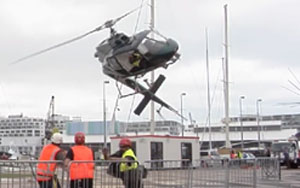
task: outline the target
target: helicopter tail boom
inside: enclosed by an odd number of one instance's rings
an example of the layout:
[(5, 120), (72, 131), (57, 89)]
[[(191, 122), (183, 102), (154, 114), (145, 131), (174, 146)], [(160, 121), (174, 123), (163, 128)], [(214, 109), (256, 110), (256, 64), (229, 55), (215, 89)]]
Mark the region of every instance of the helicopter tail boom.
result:
[(159, 99), (154, 95), (160, 86), (161, 86), (165, 79), (165, 76), (161, 75), (160, 75), (154, 83), (152, 87), (148, 90), (145, 91), (141, 94), (144, 94), (144, 98), (143, 99), (139, 104), (134, 111), (134, 112), (136, 115), (140, 115), (141, 113), (147, 105), (151, 99), (155, 101), (156, 101)]

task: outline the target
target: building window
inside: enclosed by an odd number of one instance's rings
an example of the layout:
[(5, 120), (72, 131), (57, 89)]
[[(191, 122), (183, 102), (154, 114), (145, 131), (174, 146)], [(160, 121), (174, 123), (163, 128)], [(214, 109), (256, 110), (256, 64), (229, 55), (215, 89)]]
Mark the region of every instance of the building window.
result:
[[(151, 145), (151, 149), (150, 153), (151, 157), (151, 160), (163, 160), (163, 143), (161, 142), (152, 142), (150, 143)], [(151, 167), (163, 167), (163, 163), (162, 162), (159, 162), (155, 163), (151, 163)]]

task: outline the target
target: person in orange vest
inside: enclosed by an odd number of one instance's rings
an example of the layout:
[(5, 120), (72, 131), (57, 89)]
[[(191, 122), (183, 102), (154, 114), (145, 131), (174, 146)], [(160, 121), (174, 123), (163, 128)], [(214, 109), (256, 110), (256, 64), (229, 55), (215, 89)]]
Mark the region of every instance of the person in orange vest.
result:
[[(121, 178), (125, 187), (126, 188), (142, 188), (143, 186), (141, 178), (137, 172), (138, 165), (137, 158), (133, 150), (132, 149), (132, 142), (127, 138), (122, 138), (119, 143), (119, 146), (120, 150), (119, 150), (115, 153), (109, 156), (107, 148), (104, 148), (102, 151), (105, 160), (115, 160), (119, 162), (120, 162), (119, 167), (120, 178)], [(133, 161), (131, 162), (121, 162), (123, 161)]]
[(85, 146), (85, 137), (84, 133), (80, 132), (77, 132), (74, 137), (75, 145), (76, 146), (71, 147), (68, 152), (66, 156), (65, 162), (65, 166), (69, 167), (69, 175), (71, 180), (70, 184), (71, 188), (92, 188), (93, 186), (94, 170), (94, 163), (92, 162), (87, 163), (77, 162), (71, 163), (70, 167), (69, 164), (72, 160), (77, 161), (92, 161), (94, 160), (94, 156), (93, 152), (89, 147)]
[[(55, 187), (60, 188), (60, 185), (57, 178), (55, 174), (56, 167), (58, 166), (58, 163), (38, 163), (36, 171), (36, 180), (38, 181), (40, 188), (51, 188)], [(40, 154), (39, 161), (48, 161), (59, 160), (63, 161), (63, 160), (65, 156), (64, 150), (61, 149), (60, 146), (63, 141), (62, 135), (59, 133), (54, 133), (51, 138), (51, 144), (44, 146)]]

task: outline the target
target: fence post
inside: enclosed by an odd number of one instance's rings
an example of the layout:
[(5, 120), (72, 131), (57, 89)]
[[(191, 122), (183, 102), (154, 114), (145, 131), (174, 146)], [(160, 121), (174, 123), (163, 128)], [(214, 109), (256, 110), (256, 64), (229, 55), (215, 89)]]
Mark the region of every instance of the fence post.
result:
[(278, 171), (279, 175), (278, 173), (279, 176), (279, 180), (281, 181), (281, 169), (280, 162), (277, 158), (277, 163), (276, 163), (279, 170)]
[(229, 188), (229, 184), (230, 174), (230, 164), (231, 160), (229, 158), (228, 160), (227, 167), (225, 173), (225, 187), (228, 188)]
[(188, 168), (188, 182), (187, 186), (188, 188), (192, 188), (193, 186), (193, 162), (191, 162)]
[(61, 179), (62, 183), (61, 181), (61, 187), (63, 188), (64, 186), (64, 180), (65, 170), (66, 168), (63, 161), (62, 164), (62, 181)]
[(254, 161), (253, 176), (253, 188), (256, 188), (257, 182), (257, 171), (256, 173), (257, 170), (257, 166), (258, 168), (257, 163), (258, 165), (257, 160), (256, 158)]

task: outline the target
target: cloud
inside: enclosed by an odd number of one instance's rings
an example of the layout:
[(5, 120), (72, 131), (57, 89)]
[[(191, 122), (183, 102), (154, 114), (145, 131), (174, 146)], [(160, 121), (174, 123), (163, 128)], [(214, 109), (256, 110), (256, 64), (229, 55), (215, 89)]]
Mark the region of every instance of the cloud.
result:
[[(180, 45), (181, 60), (171, 66), (166, 70), (161, 69), (156, 71), (156, 75), (163, 74), (168, 78), (158, 91), (157, 95), (180, 112), (180, 95), (183, 91), (188, 94), (184, 97), (184, 112), (187, 117), (189, 111), (198, 122), (205, 122), (207, 115), (207, 93), (205, 57), (205, 28), (209, 29), (210, 84), (212, 102), (212, 118), (218, 122), (223, 115), (224, 103), (223, 97), (222, 64), (224, 36), (224, 4), (228, 3), (229, 23), (229, 41), (230, 100), (231, 116), (239, 114), (238, 104), (240, 95), (245, 95), (245, 113), (255, 113), (255, 101), (259, 98), (263, 99), (263, 113), (274, 114), (286, 112), (294, 112), (296, 108), (275, 105), (280, 102), (298, 101), (298, 97), (281, 86), (291, 87), (287, 80), (292, 78), (288, 68), (292, 69), (295, 74), (300, 71), (298, 64), (298, 45), (300, 41), (298, 19), (300, 14), (298, 10), (299, 2), (295, 0), (261, 1), (256, 0), (248, 1), (233, 0), (229, 1), (221, 0), (204, 1), (192, 0), (185, 2), (174, 0), (172, 1), (156, 1), (156, 10), (155, 25), (157, 30), (165, 36), (175, 39)], [(115, 87), (114, 81), (110, 79), (102, 73), (101, 65), (93, 56), (97, 45), (109, 35), (109, 31), (100, 32), (61, 48), (15, 65), (8, 65), (8, 63), (24, 56), (82, 34), (95, 28), (111, 18), (115, 18), (140, 5), (141, 1), (135, 0), (129, 1), (80, 1), (76, 0), (64, 1), (55, 0), (51, 1), (41, 0), (2, 0), (0, 4), (0, 26), (5, 29), (0, 30), (0, 47), (2, 52), (0, 58), (0, 94), (1, 114), (5, 115), (19, 113), (29, 114), (33, 116), (45, 116), (51, 96), (55, 95), (57, 112), (73, 116), (81, 116), (86, 119), (102, 119), (103, 110), (102, 85), (104, 80), (110, 80), (106, 93), (108, 117), (111, 117), (118, 91)], [(148, 28), (150, 17), (149, 6), (145, 5), (141, 12), (141, 19), (137, 22), (138, 12), (126, 18), (116, 25), (116, 29), (132, 35), (137, 25), (138, 31)], [(134, 97), (128, 97), (120, 100), (119, 104), (118, 119), (126, 121), (149, 120), (149, 105), (140, 117), (131, 114), (129, 119), (130, 112), (143, 97), (138, 95)], [(180, 118), (165, 110), (161, 110), (165, 118), (179, 120)], [(124, 93), (132, 93), (130, 89), (122, 88)]]

